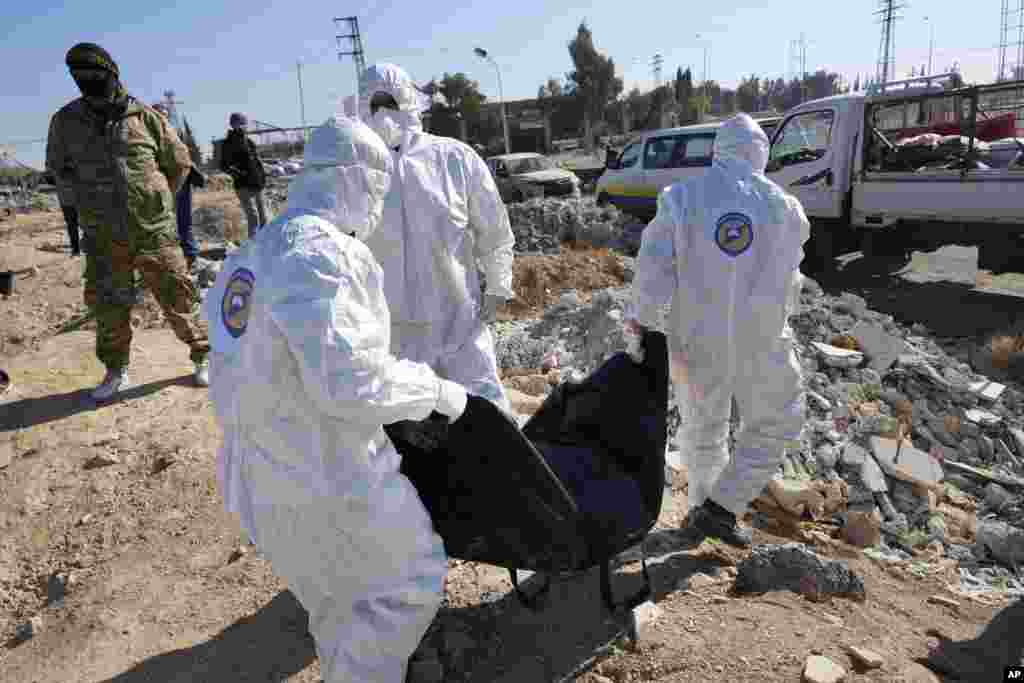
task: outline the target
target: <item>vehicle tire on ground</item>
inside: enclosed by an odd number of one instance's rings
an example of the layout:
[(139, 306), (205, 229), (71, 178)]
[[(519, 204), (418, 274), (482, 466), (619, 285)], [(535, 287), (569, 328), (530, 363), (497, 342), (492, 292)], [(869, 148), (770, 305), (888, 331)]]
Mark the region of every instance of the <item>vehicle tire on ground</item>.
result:
[(607, 205), (610, 201), (607, 193), (602, 192), (597, 196), (596, 201), (596, 205), (602, 207)]
[(867, 229), (862, 232), (860, 243), (860, 250), (865, 260), (884, 262), (889, 265), (909, 263), (912, 253), (908, 242), (900, 235), (894, 231), (882, 231), (871, 229)]

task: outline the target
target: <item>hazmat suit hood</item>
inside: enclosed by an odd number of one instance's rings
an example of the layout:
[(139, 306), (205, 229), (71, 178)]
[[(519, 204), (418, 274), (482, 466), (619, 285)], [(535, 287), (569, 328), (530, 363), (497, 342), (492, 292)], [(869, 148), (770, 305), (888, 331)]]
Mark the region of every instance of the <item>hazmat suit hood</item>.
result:
[[(430, 104), (429, 97), (419, 90), (407, 72), (397, 65), (386, 63), (378, 63), (370, 66), (366, 72), (366, 95), (360, 102), (360, 112), (362, 120), (366, 121), (391, 149), (402, 145), (410, 135), (422, 131), (421, 113), (428, 109)], [(377, 93), (387, 93), (397, 102), (398, 110), (380, 109), (374, 115), (370, 110), (370, 99)]]
[(769, 155), (769, 139), (761, 127), (747, 114), (739, 114), (727, 120), (718, 130), (714, 143), (713, 163), (717, 166), (732, 169), (747, 174), (764, 174)]
[(366, 124), (348, 117), (333, 117), (313, 131), (305, 147), (303, 172), (290, 184), (286, 212), (314, 214), (329, 222), (346, 234), (354, 234), (357, 239), (366, 240), (380, 225), (384, 197), (389, 189), (393, 163), (390, 153), (381, 140)]

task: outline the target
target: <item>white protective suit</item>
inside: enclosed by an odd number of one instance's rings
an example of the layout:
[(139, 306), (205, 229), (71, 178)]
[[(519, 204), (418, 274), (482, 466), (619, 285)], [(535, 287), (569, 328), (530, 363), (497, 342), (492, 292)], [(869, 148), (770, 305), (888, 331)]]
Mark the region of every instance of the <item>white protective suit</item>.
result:
[[(392, 318), (392, 352), (399, 357), (429, 364), (440, 375), (462, 385), (471, 393), (484, 397), (509, 412), (509, 401), (499, 378), (492, 334), (480, 315), (485, 296), (513, 299), (512, 270), (514, 237), (505, 207), (485, 162), (471, 147), (457, 140), (424, 133), (419, 116), (426, 102), (404, 70), (389, 64), (375, 64), (367, 70), (367, 97), (379, 91), (392, 95), (401, 111), (381, 110), (371, 117), (368, 99), (361, 102), (361, 115), (386, 140), (398, 147), (391, 189), (385, 200), (382, 227), (366, 242), (384, 270), (384, 287)], [(486, 292), (481, 297), (478, 266), (486, 277)]]
[(356, 120), (330, 120), (315, 131), (306, 147), (304, 171), (291, 185), (287, 210), (226, 260), (203, 308), (211, 329), (211, 398), (225, 437), (218, 456), (218, 479), (227, 509), (240, 515), (241, 525), (308, 612), (325, 682), (403, 683), (407, 658), (413, 653), (441, 603), (447, 562), (442, 543), (411, 482), (399, 473), (400, 457), (382, 430), (382, 423), (425, 419), (434, 409), (455, 418), (465, 409), (466, 394), (457, 384), (439, 379), (427, 365), (394, 358), (389, 352), (390, 320), (382, 286), (382, 271), (362, 241), (379, 222), (380, 209), (389, 181), (390, 153), (368, 127)]
[[(788, 316), (798, 300), (801, 278), (799, 267), (810, 227), (800, 203), (764, 176), (769, 147), (767, 136), (752, 119), (742, 113), (720, 126), (715, 140), (713, 165), (704, 176), (670, 186), (660, 193), (657, 217), (645, 228), (638, 260), (631, 317), (646, 326), (658, 326), (658, 309), (672, 300), (668, 332), (677, 402), (683, 418), (677, 441), (688, 468), (689, 502), (692, 509), (709, 497), (739, 517), (775, 473), (785, 449), (799, 437), (803, 423), (799, 365), (793, 351)], [(735, 396), (742, 422), (734, 459), (729, 460), (728, 437), (731, 402)]]

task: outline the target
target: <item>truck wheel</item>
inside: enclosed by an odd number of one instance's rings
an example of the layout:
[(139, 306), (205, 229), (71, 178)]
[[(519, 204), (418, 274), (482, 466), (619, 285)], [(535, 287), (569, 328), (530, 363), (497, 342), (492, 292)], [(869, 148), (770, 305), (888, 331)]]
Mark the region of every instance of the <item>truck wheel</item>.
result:
[(910, 260), (912, 254), (905, 240), (899, 235), (888, 232), (884, 233), (874, 230), (865, 230), (862, 235), (860, 249), (865, 260), (874, 261), (883, 261), (891, 265), (897, 264), (904, 265)]
[(596, 199), (596, 205), (601, 207), (606, 206), (609, 202), (609, 198), (607, 193), (601, 192)]

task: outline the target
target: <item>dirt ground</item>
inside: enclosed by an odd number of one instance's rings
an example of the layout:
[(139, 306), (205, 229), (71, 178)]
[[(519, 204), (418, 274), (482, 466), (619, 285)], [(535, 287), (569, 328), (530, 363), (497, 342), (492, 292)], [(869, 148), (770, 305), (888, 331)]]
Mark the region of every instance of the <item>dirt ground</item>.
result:
[[(235, 522), (223, 510), (215, 485), (214, 456), (219, 436), (205, 391), (192, 387), (187, 349), (162, 325), (140, 325), (133, 346), (133, 386), (112, 404), (97, 407), (86, 394), (102, 378), (89, 329), (56, 333), (81, 315), (81, 260), (70, 257), (58, 212), (0, 222), (0, 270), (38, 267), (36, 276), (18, 278), (16, 295), (0, 302), (0, 365), (12, 376), (13, 388), (0, 398), (0, 643), (0, 680), (38, 683), (283, 681), (313, 683), (320, 678), (305, 613), (263, 560), (246, 547)], [(787, 591), (739, 598), (729, 593), (734, 563), (744, 555), (710, 541), (691, 549), (676, 531), (686, 509), (682, 476), (667, 494), (657, 531), (644, 542), (660, 619), (642, 633), (636, 648), (623, 637), (625, 622), (602, 613), (596, 572), (556, 581), (545, 609), (535, 613), (518, 604), (506, 573), (488, 565), (452, 562), (446, 603), (423, 647), (440, 651), (451, 681), (616, 681), (799, 681), (804, 658), (819, 651), (851, 671), (847, 681), (899, 681), (907, 662), (927, 654), (927, 629), (936, 628), (956, 639), (973, 637), (1003, 603), (985, 603), (949, 592), (953, 569), (940, 561), (882, 567), (852, 548), (826, 540), (824, 534), (803, 535), (823, 555), (844, 560), (864, 579), (868, 597), (863, 604), (839, 599), (817, 603)], [(855, 672), (845, 649), (855, 644), (882, 654), (886, 665), (872, 672)], [(639, 585), (637, 553), (625, 555), (612, 583), (620, 596)], [(604, 283), (614, 277), (609, 264), (559, 281)], [(568, 273), (607, 258), (597, 253), (580, 252), (567, 256)], [(13, 639), (18, 626), (35, 617), (38, 633), (23, 643)], [(934, 594), (955, 598), (958, 608), (928, 602)], [(785, 542), (793, 539), (758, 533), (757, 542)], [(559, 261), (536, 268), (554, 278)]]
[(499, 319), (507, 320), (539, 315), (545, 307), (557, 301), (563, 292), (574, 289), (581, 293), (582, 299), (586, 300), (590, 291), (612, 287), (621, 287), (625, 283), (626, 271), (620, 259), (611, 251), (573, 243), (564, 245), (560, 253), (556, 255), (542, 254), (517, 255), (513, 263), (513, 288), (518, 298), (499, 307)]

